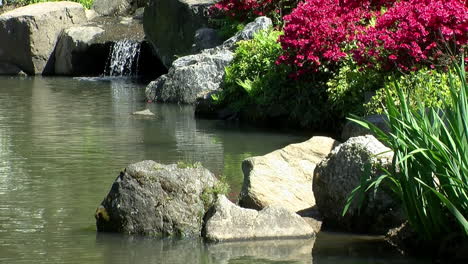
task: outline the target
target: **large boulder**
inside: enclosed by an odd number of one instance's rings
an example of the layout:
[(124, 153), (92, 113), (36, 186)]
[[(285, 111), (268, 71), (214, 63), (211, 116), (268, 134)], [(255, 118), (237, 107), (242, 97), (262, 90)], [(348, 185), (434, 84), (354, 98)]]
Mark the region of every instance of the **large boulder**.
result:
[(317, 164), (331, 152), (338, 142), (330, 138), (317, 136), (307, 141), (301, 143), (289, 145), (282, 149), (270, 153), (263, 156), (249, 158), (243, 161), (242, 168), (244, 175), (244, 180), (238, 203), (243, 207), (245, 207), (259, 210), (268, 206), (275, 205), (284, 207), (295, 212), (311, 208), (315, 205), (314, 195), (312, 189), (312, 181), (314, 170)]
[(371, 177), (376, 177), (382, 174), (382, 168), (387, 168), (391, 165), (393, 154), (389, 149), (371, 135), (351, 138), (344, 143), (335, 148), (317, 167), (314, 172), (313, 189), (318, 209), (323, 217), (324, 225), (339, 228), (347, 231), (358, 232), (385, 233), (388, 229), (401, 223), (401, 213), (400, 209), (391, 197), (389, 190), (385, 188), (384, 183), (375, 197), (372, 192), (366, 195), (361, 208), (358, 201), (354, 201), (349, 208), (348, 213), (344, 216), (342, 216), (343, 209), (350, 194), (361, 182), (361, 178), (367, 174)]
[(129, 234), (164, 236), (199, 237), (201, 233), (203, 218), (206, 211), (214, 200), (213, 189), (217, 181), (213, 174), (201, 166), (181, 166), (176, 164), (168, 165), (159, 164), (153, 161), (143, 161), (128, 166), (125, 172), (121, 173), (114, 182), (110, 191), (97, 210), (95, 216), (98, 231), (113, 232), (119, 232)]
[(152, 44), (157, 54), (167, 68), (169, 68), (176, 57), (190, 53), (194, 40), (195, 32), (200, 28), (208, 26), (208, 9), (217, 1), (213, 0), (149, 0), (148, 6), (145, 10), (144, 17), (144, 29), (149, 40)]
[(213, 48), (204, 50), (200, 53), (193, 55), (184, 56), (174, 61), (167, 75), (164, 75), (149, 84), (146, 89), (146, 98), (151, 101), (175, 102), (180, 103), (191, 104), (195, 103), (198, 99), (203, 99), (213, 92), (219, 90), (225, 73), (224, 69), (233, 60), (233, 53), (231, 50), (236, 42), (253, 37), (254, 32), (267, 29), (271, 27), (272, 23), (270, 19), (265, 17), (260, 17), (247, 25), (245, 29), (226, 41), (223, 45)]
[(149, 0), (94, 0), (92, 8), (94, 10), (99, 14), (105, 16), (110, 16), (128, 14), (134, 12), (137, 8), (145, 6)]
[(81, 24), (87, 21), (84, 9), (82, 5), (74, 2), (45, 2), (22, 7), (0, 15), (0, 62), (7, 63), (15, 65), (28, 74), (49, 74), (54, 72), (54, 59), (53, 52), (56, 45), (57, 39), (62, 30), (71, 26)]
[(218, 89), (223, 79), (224, 73), (224, 68), (230, 63), (233, 58), (233, 53), (228, 50), (214, 48), (216, 49), (208, 49), (199, 54), (182, 57), (178, 59), (174, 62), (169, 70), (168, 74), (160, 77), (155, 81), (151, 82), (146, 89), (146, 96), (148, 100), (154, 100), (166, 102), (175, 102), (188, 104), (192, 104), (196, 102), (197, 98), (203, 98), (209, 93)]
[(219, 196), (215, 204), (207, 215), (204, 230), (204, 237), (210, 241), (222, 241), (252, 239), (264, 239), (300, 237), (310, 237), (315, 235), (315, 232), (311, 226), (297, 214), (281, 207), (272, 206), (259, 211), (251, 209), (246, 209), (235, 205), (224, 196)]
[(79, 26), (77, 27), (72, 27), (63, 31), (56, 48), (55, 55), (55, 73), (61, 75), (93, 75), (97, 72), (103, 72), (109, 48), (103, 43), (101, 43), (96, 39), (105, 32), (101, 27), (93, 26)]

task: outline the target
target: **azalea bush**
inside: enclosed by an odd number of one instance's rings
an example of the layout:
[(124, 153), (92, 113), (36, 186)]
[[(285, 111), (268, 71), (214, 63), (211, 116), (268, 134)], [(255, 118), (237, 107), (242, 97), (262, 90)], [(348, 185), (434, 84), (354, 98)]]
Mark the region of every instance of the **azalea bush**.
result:
[(443, 59), (454, 54), (459, 54), (467, 43), (468, 19), (468, 9), (462, 0), (407, 0), (395, 1), (347, 0), (307, 0), (302, 3), (289, 15), (285, 16), (284, 35), (279, 39), (285, 52), (279, 59), (278, 63), (297, 66), (297, 76), (309, 72), (323, 70), (332, 70), (348, 55), (352, 56), (359, 64), (368, 67), (377, 67), (387, 71), (392, 70), (410, 71), (426, 65), (433, 67), (443, 63)]

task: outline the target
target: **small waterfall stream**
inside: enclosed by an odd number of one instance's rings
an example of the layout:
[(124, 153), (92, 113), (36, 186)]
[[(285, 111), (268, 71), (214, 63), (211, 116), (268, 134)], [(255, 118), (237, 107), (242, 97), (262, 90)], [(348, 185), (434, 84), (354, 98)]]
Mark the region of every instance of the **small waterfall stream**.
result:
[(116, 42), (112, 47), (104, 73), (105, 76), (134, 76), (138, 75), (138, 65), (140, 50), (141, 43), (137, 41), (125, 39)]

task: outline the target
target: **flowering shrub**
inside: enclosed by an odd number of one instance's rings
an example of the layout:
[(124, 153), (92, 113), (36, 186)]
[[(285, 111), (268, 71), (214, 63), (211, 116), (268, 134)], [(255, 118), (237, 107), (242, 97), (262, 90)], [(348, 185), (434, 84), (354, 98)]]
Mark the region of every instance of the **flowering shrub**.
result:
[(357, 61), (363, 63), (378, 62), (388, 69), (395, 66), (404, 71), (417, 70), (419, 66), (427, 64), (432, 66), (443, 63), (447, 53), (456, 54), (460, 52), (460, 48), (467, 44), (468, 36), (468, 8), (459, 0), (410, 0), (398, 2), (377, 18), (375, 27), (370, 27), (357, 36), (358, 47), (354, 52), (354, 56)]
[(396, 67), (403, 70), (415, 70), (417, 65), (432, 64), (442, 57), (448, 46), (454, 51), (466, 45), (468, 28), (467, 23), (468, 9), (462, 0), (403, 0), (399, 1), (383, 0), (307, 0), (295, 9), (291, 14), (284, 17), (285, 22), (284, 35), (279, 39), (285, 52), (276, 62), (297, 66), (297, 76), (309, 71), (315, 71), (335, 65), (348, 55), (353, 57), (362, 65), (373, 66), (377, 65), (389, 69)]

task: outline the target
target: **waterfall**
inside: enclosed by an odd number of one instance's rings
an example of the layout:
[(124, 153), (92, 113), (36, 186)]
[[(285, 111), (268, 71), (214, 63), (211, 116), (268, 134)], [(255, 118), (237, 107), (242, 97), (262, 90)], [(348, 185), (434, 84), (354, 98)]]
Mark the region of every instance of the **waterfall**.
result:
[(106, 67), (104, 75), (109, 76), (133, 76), (137, 75), (138, 71), (138, 63), (140, 51), (140, 42), (126, 39), (118, 41), (114, 44), (111, 50), (110, 55)]

